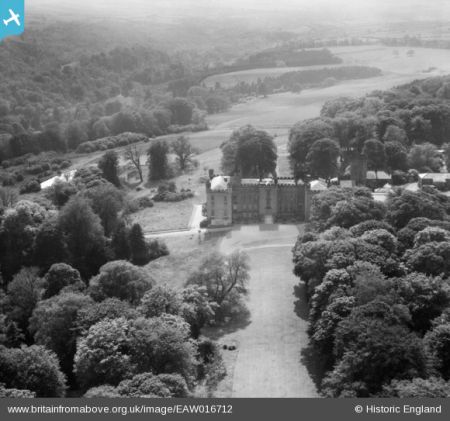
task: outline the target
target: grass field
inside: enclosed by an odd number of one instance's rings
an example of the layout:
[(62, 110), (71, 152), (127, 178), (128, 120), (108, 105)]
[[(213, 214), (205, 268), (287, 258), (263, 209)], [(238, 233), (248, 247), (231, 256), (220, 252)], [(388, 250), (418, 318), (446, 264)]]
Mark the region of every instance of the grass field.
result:
[[(440, 74), (445, 74), (450, 72), (450, 50), (425, 48), (405, 47), (371, 46), (357, 46), (355, 47), (342, 47), (330, 48), (331, 52), (343, 59), (345, 64), (352, 65), (358, 65), (375, 66), (386, 72), (404, 74), (410, 74), (427, 72), (431, 68), (435, 68), (435, 70), (424, 75), (424, 77)], [(415, 51), (412, 56), (407, 55), (410, 50)]]
[(145, 209), (133, 214), (132, 217), (134, 223), (139, 223), (142, 227), (145, 233), (154, 231), (158, 231), (182, 229), (187, 229), (189, 220), (191, 216), (194, 202), (194, 199), (188, 199), (183, 201), (171, 203), (163, 202), (155, 202), (154, 207)]
[[(343, 63), (339, 65), (325, 65), (301, 67), (280, 67), (261, 69), (256, 69), (220, 74), (208, 77), (205, 82), (208, 87), (213, 87), (217, 81), (224, 87), (231, 87), (241, 82), (245, 82), (250, 83), (255, 82), (260, 78), (277, 76), (292, 71), (298, 71), (310, 69), (351, 65), (371, 66), (379, 68), (386, 72), (391, 72), (403, 74), (414, 73), (419, 73), (426, 71), (432, 67), (437, 68), (430, 74), (441, 74), (450, 72), (450, 51), (442, 49), (414, 48), (408, 47), (391, 47), (380, 45), (364, 46), (330, 47), (329, 50), (337, 56), (343, 59)], [(410, 50), (414, 50), (414, 56), (408, 56), (407, 53)]]

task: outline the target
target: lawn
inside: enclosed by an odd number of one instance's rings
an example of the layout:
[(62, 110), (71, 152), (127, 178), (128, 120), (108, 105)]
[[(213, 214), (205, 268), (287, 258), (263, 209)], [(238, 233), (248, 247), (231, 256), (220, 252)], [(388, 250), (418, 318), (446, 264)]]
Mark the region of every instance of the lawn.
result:
[(211, 252), (216, 249), (217, 244), (223, 234), (218, 233), (211, 238), (200, 243), (197, 234), (182, 235), (174, 237), (168, 237), (163, 240), (169, 248), (170, 255), (158, 259), (148, 264), (145, 268), (157, 282), (159, 284), (166, 284), (177, 289), (183, 287), (190, 274), (198, 269), (203, 259)]
[(187, 229), (192, 212), (195, 199), (189, 199), (179, 202), (155, 202), (153, 207), (144, 209), (131, 215), (134, 223), (138, 223), (142, 226), (144, 233), (148, 233), (156, 231), (176, 230), (181, 229)]
[(300, 307), (307, 309), (306, 300), (297, 306), (294, 288), (300, 281), (292, 274), (291, 248), (303, 226), (287, 225), (263, 226), (254, 225), (237, 227), (225, 236), (220, 245), (220, 251), (227, 252), (242, 248), (250, 257), (250, 279), (248, 283), (248, 308), (250, 312), (250, 319), (225, 329), (216, 327), (203, 332), (218, 341), (220, 345), (233, 344), (238, 348), (234, 351), (224, 350), (222, 352), (228, 375), (219, 384), (214, 394), (215, 397), (313, 397), (317, 395), (316, 389), (306, 366), (300, 360), (302, 350), (308, 345), (307, 322), (296, 314)]

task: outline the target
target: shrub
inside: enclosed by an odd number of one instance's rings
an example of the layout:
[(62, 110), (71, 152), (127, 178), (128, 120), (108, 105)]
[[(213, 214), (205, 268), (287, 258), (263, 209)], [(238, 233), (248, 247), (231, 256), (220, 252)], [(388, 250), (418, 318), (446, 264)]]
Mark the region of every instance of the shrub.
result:
[(393, 172), (392, 177), (392, 181), (393, 185), (402, 185), (407, 183), (408, 181), (408, 177), (407, 173), (404, 172), (399, 170), (397, 170)]
[(163, 186), (159, 186), (157, 195), (153, 196), (153, 200), (157, 202), (177, 202), (182, 201), (186, 199), (194, 197), (194, 193), (189, 189), (185, 190), (184, 189), (178, 192), (171, 187), (170, 189), (160, 188)]
[(140, 209), (150, 208), (154, 206), (154, 204), (152, 200), (149, 197), (145, 196), (138, 199), (137, 199), (139, 206)]
[(149, 197), (145, 196), (129, 201), (126, 206), (126, 212), (130, 214), (135, 213), (143, 209), (150, 208), (154, 206), (154, 203)]
[(158, 258), (164, 256), (169, 255), (169, 251), (166, 244), (162, 241), (157, 239), (154, 239), (147, 242), (148, 252), (148, 254), (150, 261)]
[(199, 370), (199, 378), (203, 379), (208, 389), (211, 390), (223, 379), (226, 374), (226, 370), (217, 344), (213, 341), (207, 338), (204, 338), (198, 342), (199, 357), (200, 363), (198, 370)]
[(126, 132), (120, 134), (116, 136), (112, 136), (99, 139), (82, 143), (79, 145), (76, 151), (78, 153), (89, 153), (100, 150), (106, 150), (115, 148), (119, 146), (125, 146), (134, 143), (144, 142), (148, 141), (147, 136), (137, 133)]
[(208, 228), (211, 222), (211, 219), (209, 218), (205, 219), (203, 219), (200, 223), (200, 228)]
[(34, 178), (29, 180), (21, 186), (20, 191), (21, 194), (32, 193), (39, 192), (41, 189), (40, 182), (36, 179)]
[(14, 185), (16, 181), (15, 177), (11, 174), (6, 174), (2, 176), (2, 186), (6, 187)]

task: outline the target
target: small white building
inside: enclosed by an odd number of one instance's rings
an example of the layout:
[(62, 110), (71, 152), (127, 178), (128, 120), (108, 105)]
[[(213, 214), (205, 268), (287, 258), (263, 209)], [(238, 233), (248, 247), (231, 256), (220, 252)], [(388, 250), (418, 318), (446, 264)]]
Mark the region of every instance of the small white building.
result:
[(41, 190), (48, 188), (53, 186), (55, 182), (59, 181), (66, 182), (70, 182), (74, 178), (76, 171), (77, 170), (71, 170), (71, 171), (63, 173), (63, 174), (56, 176), (53, 177), (41, 183)]

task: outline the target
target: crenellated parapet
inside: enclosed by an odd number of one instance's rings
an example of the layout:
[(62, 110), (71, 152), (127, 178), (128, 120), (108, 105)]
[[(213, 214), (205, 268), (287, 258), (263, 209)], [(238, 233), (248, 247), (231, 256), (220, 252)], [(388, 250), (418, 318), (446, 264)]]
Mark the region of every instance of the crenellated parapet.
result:
[(236, 222), (250, 222), (295, 220), (299, 221), (308, 219), (311, 195), (309, 185), (300, 180), (296, 180), (291, 177), (280, 177), (259, 179), (243, 178), (239, 176), (213, 175), (206, 184), (207, 200), (207, 213), (213, 225), (224, 225)]

